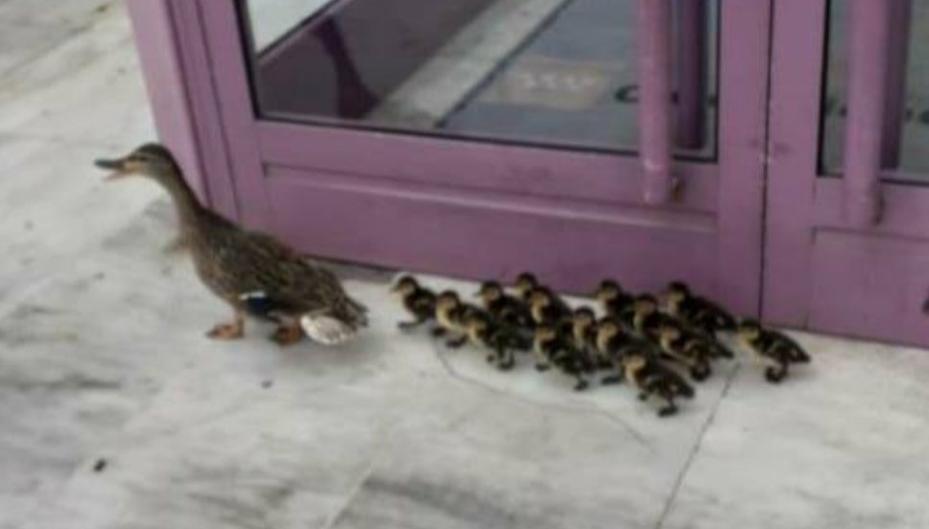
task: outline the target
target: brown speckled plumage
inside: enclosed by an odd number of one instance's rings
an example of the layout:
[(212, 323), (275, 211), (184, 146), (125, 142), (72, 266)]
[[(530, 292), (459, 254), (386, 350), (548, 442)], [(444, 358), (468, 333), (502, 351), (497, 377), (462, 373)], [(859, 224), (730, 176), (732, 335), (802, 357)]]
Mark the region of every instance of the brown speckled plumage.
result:
[[(122, 160), (97, 162), (99, 167), (117, 170), (117, 175), (136, 173), (147, 175), (161, 183), (174, 199), (181, 224), (181, 240), (191, 253), (198, 276), (211, 291), (227, 302), (236, 310), (238, 331), (241, 336), (241, 314), (247, 310), (241, 296), (259, 291), (273, 301), (277, 319), (286, 321), (286, 325), (295, 326), (301, 317), (308, 314), (333, 318), (353, 331), (367, 324), (365, 307), (348, 296), (337, 278), (329, 271), (306, 261), (293, 250), (269, 235), (244, 229), (202, 206), (185, 182), (178, 166), (169, 152), (159, 145), (150, 144), (141, 147)], [(236, 337), (233, 329), (228, 337)]]

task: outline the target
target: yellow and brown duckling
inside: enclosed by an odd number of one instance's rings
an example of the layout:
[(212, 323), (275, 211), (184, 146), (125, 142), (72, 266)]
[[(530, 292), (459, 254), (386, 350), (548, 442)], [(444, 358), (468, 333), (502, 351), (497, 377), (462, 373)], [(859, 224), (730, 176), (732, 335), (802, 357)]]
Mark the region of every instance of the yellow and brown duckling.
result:
[(698, 382), (702, 381), (709, 377), (712, 372), (711, 361), (715, 354), (713, 345), (707, 337), (701, 333), (692, 332), (675, 325), (662, 324), (659, 330), (659, 342), (662, 351), (668, 358), (686, 368), (693, 379)]
[(670, 283), (665, 294), (666, 307), (669, 313), (695, 327), (711, 334), (721, 331), (736, 331), (736, 319), (726, 310), (716, 303), (706, 298), (693, 294), (689, 286), (680, 281)]
[(657, 342), (660, 336), (660, 330), (663, 325), (669, 325), (682, 327), (683, 323), (673, 316), (660, 312), (657, 299), (650, 294), (641, 294), (636, 297), (632, 304), (632, 308), (621, 317), (622, 322), (643, 336)]
[(399, 297), (405, 310), (413, 317), (412, 321), (399, 322), (398, 327), (403, 330), (413, 329), (435, 319), (436, 294), (432, 291), (421, 286), (415, 278), (405, 274), (397, 280), (391, 290), (393, 294)]
[(585, 367), (582, 359), (578, 357), (571, 343), (570, 335), (560, 331), (556, 326), (543, 323), (535, 327), (534, 332), (532, 349), (536, 359), (536, 371), (546, 371), (553, 366), (566, 375), (575, 379), (576, 383), (574, 387), (575, 391), (582, 391), (588, 387), (588, 382), (584, 377)]
[(436, 297), (435, 316), (437, 327), (432, 334), (436, 336), (447, 336), (446, 345), (452, 348), (458, 348), (465, 344), (468, 340), (467, 328), (465, 324), (468, 317), (481, 311), (478, 307), (462, 302), (457, 292), (445, 290)]
[(187, 184), (176, 160), (164, 146), (148, 143), (122, 158), (96, 161), (97, 167), (113, 172), (109, 180), (122, 179), (131, 175), (141, 175), (151, 178), (164, 187), (174, 201), (180, 221), (182, 245), (190, 250), (198, 276), (211, 291), (230, 305), (234, 313), (233, 322), (215, 326), (208, 334), (211, 338), (228, 340), (241, 338), (244, 334), (245, 315), (250, 314), (276, 322), (279, 327), (273, 338), (282, 345), (294, 343), (305, 335), (322, 344), (337, 344), (348, 340), (367, 324), (366, 308), (348, 295), (335, 275), (323, 268), (308, 263), (297, 252), (271, 236), (246, 230), (203, 206)]
[(546, 287), (540, 286), (534, 288), (529, 296), (529, 302), (528, 302), (530, 314), (535, 325), (569, 326), (572, 316), (572, 310), (566, 303)]
[(523, 303), (528, 304), (530, 296), (533, 290), (538, 287), (541, 286), (536, 276), (528, 272), (523, 272), (518, 275), (514, 283), (514, 289), (518, 297)]
[(501, 284), (495, 281), (486, 281), (481, 286), (477, 294), (480, 298), (484, 308), (498, 321), (503, 324), (518, 328), (531, 328), (533, 324), (532, 318), (528, 306), (521, 299), (507, 294)]
[(615, 369), (615, 373), (601, 380), (604, 385), (620, 383), (624, 380), (624, 366), (623, 361), (624, 357), (630, 354), (646, 354), (653, 355), (657, 353), (655, 346), (650, 342), (628, 333), (616, 317), (607, 316), (597, 323), (594, 341), (598, 367)]
[(631, 310), (635, 297), (623, 289), (619, 283), (610, 279), (605, 279), (600, 284), (594, 294), (594, 296), (600, 304), (606, 314), (610, 316), (619, 317)]
[(765, 328), (756, 320), (745, 319), (738, 326), (738, 335), (744, 344), (755, 354), (756, 358), (766, 365), (765, 372), (765, 379), (772, 383), (779, 383), (787, 376), (790, 364), (805, 364), (811, 361), (808, 353), (795, 341), (783, 333)]
[(597, 368), (608, 368), (609, 364), (600, 361), (597, 354), (596, 346), (597, 321), (594, 311), (588, 307), (579, 307), (573, 311), (571, 322), (571, 331), (572, 347), (583, 360), (587, 370), (591, 371)]
[(638, 398), (643, 401), (653, 396), (663, 401), (663, 405), (658, 412), (658, 416), (665, 417), (675, 414), (678, 410), (675, 400), (679, 398), (692, 398), (695, 393), (693, 387), (689, 385), (687, 381), (672, 369), (663, 364), (655, 355), (641, 352), (630, 352), (622, 357), (625, 379), (637, 388), (639, 392)]
[(510, 370), (515, 364), (515, 351), (528, 351), (532, 345), (518, 333), (518, 329), (506, 325), (502, 325), (486, 312), (478, 312), (472, 311), (464, 316), (464, 326), (468, 340), (473, 346), (491, 351), (487, 357), (487, 361), (496, 365), (500, 370)]

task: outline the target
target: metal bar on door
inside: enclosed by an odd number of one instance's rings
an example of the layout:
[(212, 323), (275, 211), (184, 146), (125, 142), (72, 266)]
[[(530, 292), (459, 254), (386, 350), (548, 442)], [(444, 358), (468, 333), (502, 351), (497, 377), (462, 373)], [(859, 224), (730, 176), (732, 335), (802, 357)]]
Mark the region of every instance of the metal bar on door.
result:
[(677, 26), (675, 33), (676, 39), (676, 61), (674, 62), (676, 74), (675, 91), (676, 95), (675, 130), (676, 147), (694, 150), (703, 148), (705, 132), (704, 128), (706, 112), (706, 85), (707, 39), (706, 31), (707, 9), (706, 0), (683, 0), (674, 3)]
[(899, 166), (903, 131), (907, 111), (906, 86), (912, 7), (912, 0), (894, 0), (889, 2), (891, 9), (889, 27), (890, 27), (887, 74), (888, 91), (886, 97), (883, 132), (882, 167), (886, 169), (894, 169)]
[(880, 172), (882, 163), (884, 122), (888, 84), (888, 61), (890, 46), (890, 36), (891, 2), (868, 0), (850, 0), (849, 31), (848, 115), (846, 121), (844, 163), (844, 208), (846, 220), (854, 225), (863, 227), (876, 224), (881, 217)]
[(637, 16), (638, 20), (637, 31), (640, 99), (639, 118), (639, 154), (644, 173), (644, 200), (650, 204), (667, 203), (672, 197), (675, 184), (671, 171), (672, 151), (671, 72), (672, 64), (671, 50), (672, 32), (672, 0), (639, 0)]

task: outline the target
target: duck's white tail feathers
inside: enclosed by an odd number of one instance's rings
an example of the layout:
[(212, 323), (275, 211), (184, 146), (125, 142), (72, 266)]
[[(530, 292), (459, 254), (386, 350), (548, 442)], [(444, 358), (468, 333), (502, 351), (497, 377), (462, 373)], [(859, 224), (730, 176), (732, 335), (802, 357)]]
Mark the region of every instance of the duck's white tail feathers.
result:
[(309, 338), (321, 344), (333, 346), (342, 344), (348, 341), (357, 334), (357, 329), (341, 320), (325, 314), (320, 314), (316, 315), (308, 314), (300, 318), (300, 325)]

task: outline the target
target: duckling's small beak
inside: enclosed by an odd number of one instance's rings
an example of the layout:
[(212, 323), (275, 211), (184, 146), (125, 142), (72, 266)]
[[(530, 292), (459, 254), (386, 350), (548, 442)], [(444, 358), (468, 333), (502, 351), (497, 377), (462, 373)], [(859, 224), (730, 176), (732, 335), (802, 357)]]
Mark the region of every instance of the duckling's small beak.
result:
[(99, 159), (94, 162), (95, 166), (103, 170), (112, 171), (112, 173), (105, 178), (108, 182), (122, 177), (127, 174), (125, 165), (126, 165), (125, 159)]

